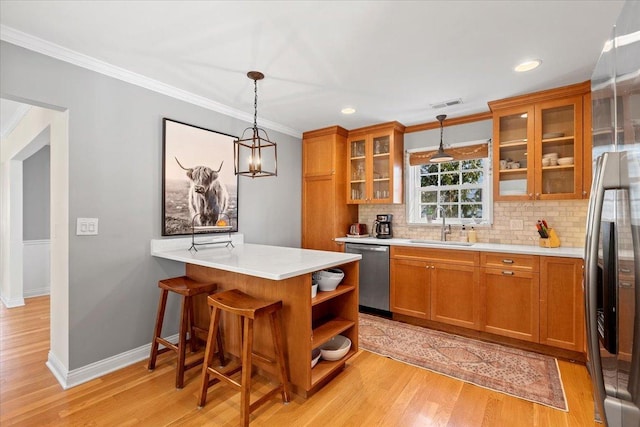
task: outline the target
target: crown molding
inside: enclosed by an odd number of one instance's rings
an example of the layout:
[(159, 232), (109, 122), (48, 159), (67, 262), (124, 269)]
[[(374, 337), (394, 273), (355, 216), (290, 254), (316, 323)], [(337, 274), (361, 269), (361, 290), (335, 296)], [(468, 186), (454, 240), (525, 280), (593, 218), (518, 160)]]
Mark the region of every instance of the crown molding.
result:
[[(133, 72), (61, 46), (4, 25), (0, 25), (0, 40), (8, 42), (19, 46), (86, 69), (171, 97), (179, 100), (253, 124), (253, 115), (236, 109), (204, 97), (175, 87)], [(299, 131), (268, 120), (260, 120), (260, 124), (265, 127), (294, 137), (301, 138), (303, 134)]]

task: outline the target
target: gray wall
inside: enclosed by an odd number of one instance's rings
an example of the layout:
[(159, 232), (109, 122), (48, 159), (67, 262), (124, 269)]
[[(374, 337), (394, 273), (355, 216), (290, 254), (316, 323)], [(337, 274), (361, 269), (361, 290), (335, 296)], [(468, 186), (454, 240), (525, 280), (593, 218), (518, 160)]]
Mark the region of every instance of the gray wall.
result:
[[(50, 235), (50, 145), (46, 145), (23, 162), (23, 240), (48, 240)], [(49, 130), (48, 128), (36, 138), (41, 139), (49, 140)]]
[[(69, 259), (69, 343), (69, 368), (73, 370), (149, 343), (151, 339), (158, 294), (157, 280), (185, 273), (183, 264), (150, 257), (149, 240), (161, 237), (162, 118), (166, 117), (232, 135), (239, 135), (249, 123), (195, 106), (1, 41), (0, 48), (0, 96), (69, 109), (69, 210), (70, 214)], [(301, 222), (301, 144), (299, 139), (271, 131), (270, 135), (278, 144), (279, 176), (274, 178), (247, 179), (241, 176), (239, 188), (239, 228), (247, 242), (300, 247)], [(75, 236), (76, 217), (98, 217), (100, 234), (96, 236)], [(177, 301), (172, 299), (166, 313), (176, 321), (166, 323), (165, 334), (177, 333)]]

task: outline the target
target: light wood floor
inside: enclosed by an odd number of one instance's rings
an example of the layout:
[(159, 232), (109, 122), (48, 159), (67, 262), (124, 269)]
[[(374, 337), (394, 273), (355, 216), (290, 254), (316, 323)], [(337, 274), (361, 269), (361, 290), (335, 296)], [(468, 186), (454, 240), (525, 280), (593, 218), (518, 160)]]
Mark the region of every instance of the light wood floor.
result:
[[(147, 372), (144, 361), (79, 386), (63, 391), (45, 364), (49, 347), (49, 297), (28, 298), (26, 306), (8, 309), (0, 304), (0, 426), (41, 426), (235, 426), (239, 424), (238, 396), (229, 388), (218, 385), (210, 389), (206, 406), (198, 411), (196, 406), (200, 369), (196, 368), (187, 372), (185, 389), (174, 389), (174, 356), (161, 355), (155, 372)], [(593, 399), (585, 366), (559, 361), (570, 412), (566, 413), (488, 390), (398, 362), (361, 350), (336, 379), (307, 400), (294, 396), (292, 402), (284, 406), (277, 397), (253, 413), (251, 424), (255, 426), (543, 426), (602, 426), (593, 422)], [(259, 382), (258, 391), (267, 385)]]

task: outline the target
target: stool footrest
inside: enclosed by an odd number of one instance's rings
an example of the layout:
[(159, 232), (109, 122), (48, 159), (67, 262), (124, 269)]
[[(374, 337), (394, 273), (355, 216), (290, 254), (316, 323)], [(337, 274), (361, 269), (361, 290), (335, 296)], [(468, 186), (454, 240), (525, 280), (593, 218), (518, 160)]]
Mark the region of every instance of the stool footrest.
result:
[(160, 337), (159, 337), (155, 339), (158, 343), (163, 345), (167, 348), (163, 349), (161, 349), (157, 352), (165, 352), (169, 350), (178, 351), (178, 347), (177, 344), (172, 343), (165, 339)]
[(252, 357), (263, 363), (270, 364), (268, 365), (273, 365), (277, 364), (277, 361), (257, 352), (252, 352)]
[[(249, 412), (252, 412), (261, 405), (263, 404), (270, 399), (273, 395), (277, 393), (281, 393), (283, 389), (282, 385), (281, 385), (274, 388), (259, 398), (254, 402), (249, 405)], [(285, 399), (285, 403), (289, 402), (289, 398), (288, 397)]]

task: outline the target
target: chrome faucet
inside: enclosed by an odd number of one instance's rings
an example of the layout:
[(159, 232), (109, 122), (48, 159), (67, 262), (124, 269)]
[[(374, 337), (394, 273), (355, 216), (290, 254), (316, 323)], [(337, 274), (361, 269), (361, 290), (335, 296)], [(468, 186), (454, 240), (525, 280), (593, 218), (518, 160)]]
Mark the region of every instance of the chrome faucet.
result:
[(451, 225), (449, 224), (447, 228), (446, 224), (445, 211), (444, 207), (441, 206), (437, 208), (440, 211), (442, 219), (441, 237), (441, 241), (446, 241), (446, 236), (447, 234), (451, 234)]

